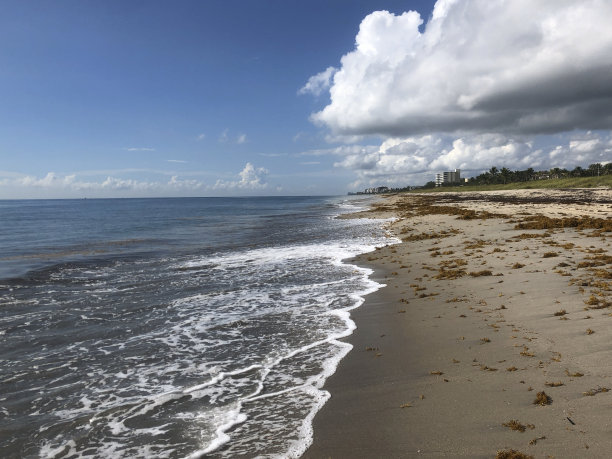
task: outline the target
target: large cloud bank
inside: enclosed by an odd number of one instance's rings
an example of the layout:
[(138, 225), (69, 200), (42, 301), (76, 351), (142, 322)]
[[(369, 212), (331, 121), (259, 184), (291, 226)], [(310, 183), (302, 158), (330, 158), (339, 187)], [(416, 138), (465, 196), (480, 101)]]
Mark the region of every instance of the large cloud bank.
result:
[(610, 129), (612, 119), (612, 2), (601, 0), (472, 0), (468, 1), (438, 0), (431, 17), (421, 33), (422, 17), (413, 10), (397, 16), (385, 11), (374, 12), (363, 19), (357, 36), (355, 49), (342, 57), (340, 69), (328, 69), (312, 77), (300, 92), (318, 93), (329, 88), (330, 104), (311, 116), (313, 120), (329, 128), (336, 135), (358, 135), (409, 136), (435, 132), (502, 132), (508, 134), (540, 134), (582, 129)]
[(133, 197), (164, 196), (185, 196), (214, 195), (219, 193), (232, 195), (236, 194), (255, 193), (267, 190), (269, 186), (266, 180), (268, 172), (265, 168), (255, 166), (248, 161), (242, 170), (237, 174), (231, 176), (236, 180), (225, 180), (219, 179), (213, 184), (209, 184), (199, 179), (180, 178), (176, 175), (172, 175), (169, 180), (138, 180), (108, 176), (96, 179), (87, 180), (80, 178), (75, 174), (63, 175), (51, 171), (41, 178), (33, 176), (0, 171), (0, 196), (11, 198), (23, 196), (35, 198), (62, 197), (70, 196), (75, 197), (89, 196), (94, 197), (102, 197), (129, 196)]
[(571, 169), (578, 165), (586, 165), (598, 162), (609, 162), (612, 158), (612, 136), (608, 134), (586, 132), (573, 134), (556, 145), (543, 147), (532, 140), (508, 138), (502, 134), (477, 134), (456, 138), (445, 135), (435, 134), (416, 136), (405, 138), (388, 138), (378, 148), (364, 149), (344, 149), (334, 155), (343, 156), (334, 164), (338, 167), (352, 170), (357, 178), (352, 187), (383, 185), (397, 186), (424, 183), (433, 179), (433, 172), (461, 168), (468, 176), (493, 166), (497, 166), (523, 170), (531, 167), (538, 170), (556, 167)]

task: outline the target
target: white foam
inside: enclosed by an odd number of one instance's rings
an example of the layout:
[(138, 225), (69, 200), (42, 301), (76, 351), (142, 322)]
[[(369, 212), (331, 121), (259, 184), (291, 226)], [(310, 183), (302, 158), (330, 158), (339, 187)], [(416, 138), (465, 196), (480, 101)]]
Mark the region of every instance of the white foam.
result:
[[(48, 443), (44, 444), (43, 445), (40, 450), (40, 457), (52, 458), (57, 457), (60, 453), (64, 452), (63, 456), (68, 457), (75, 453), (76, 444), (74, 440), (70, 440), (62, 445), (58, 447), (54, 447)], [(68, 450), (66, 453), (66, 448)]]
[(264, 368), (260, 365), (251, 365), (251, 366), (244, 368), (228, 372), (221, 372), (215, 376), (205, 383), (199, 385), (193, 386), (184, 390), (183, 393), (188, 394), (197, 391), (215, 384), (229, 376), (235, 376), (255, 370), (258, 370)]
[(224, 255), (205, 257), (175, 265), (175, 268), (205, 268), (216, 270), (238, 267), (242, 268), (249, 265), (260, 266), (295, 260), (305, 260), (323, 257), (337, 262), (364, 253), (372, 251), (378, 246), (374, 240), (369, 243), (352, 240), (346, 240), (315, 244), (291, 245), (282, 247), (260, 248)]
[(218, 427), (215, 432), (215, 437), (206, 448), (194, 452), (187, 456), (186, 459), (199, 459), (205, 455), (215, 451), (228, 442), (230, 439), (226, 432), (236, 425), (245, 422), (247, 418), (246, 415), (239, 413), (239, 410), (232, 410), (223, 413), (224, 417), (226, 417), (227, 421)]
[[(290, 442), (283, 457), (299, 457), (312, 443), (312, 420), (330, 396), (323, 388), (326, 379), (335, 372), (339, 363), (353, 346), (340, 340), (352, 334), (356, 326), (349, 313), (364, 302), (364, 296), (383, 286), (369, 279), (372, 271), (341, 261), (393, 241), (359, 236), (354, 239), (248, 250), (238, 253), (197, 258), (174, 266), (208, 270), (215, 280), (227, 281), (229, 287), (176, 299), (170, 305), (174, 315), (158, 328), (139, 335), (137, 331), (120, 343), (109, 344), (105, 339), (90, 344), (91, 348), (110, 355), (147, 341), (159, 343), (170, 358), (157, 364), (139, 364), (139, 358), (126, 356), (122, 360), (133, 361), (122, 367), (95, 367), (91, 380), (99, 383), (82, 392), (79, 406), (55, 413), (66, 419), (87, 415), (92, 429), (102, 424), (111, 430), (114, 436), (97, 447), (95, 454), (116, 457), (143, 456), (146, 448), (155, 457), (172, 456), (172, 446), (153, 440), (146, 446), (133, 446), (132, 440), (141, 435), (159, 436), (169, 431), (167, 424), (140, 429), (132, 427), (140, 421), (132, 418), (146, 415), (167, 403), (188, 397), (208, 407), (196, 417), (189, 409), (174, 415), (179, 419), (193, 419), (192, 430), (202, 429), (203, 447), (188, 457), (196, 458), (221, 449), (235, 434), (240, 449), (240, 433), (249, 427), (249, 403), (265, 399), (279, 407), (295, 397), (304, 401), (301, 420), (292, 420), (291, 429), (297, 429), (298, 439)], [(216, 355), (209, 350), (244, 344), (243, 329), (269, 326), (278, 318), (283, 321), (277, 345), (273, 334), (261, 351), (256, 340), (246, 343), (241, 365), (226, 355), (204, 359), (202, 365), (194, 364), (205, 355)], [(303, 319), (309, 323), (305, 336), (293, 335), (285, 328)], [(197, 285), (193, 279), (209, 279), (191, 271), (175, 273), (179, 283), (186, 279)], [(264, 424), (272, 429), (282, 427), (276, 417), (270, 421), (264, 416)], [(286, 276), (287, 281), (271, 290), (271, 283), (280, 276)], [(76, 456), (75, 446), (67, 443), (60, 449), (51, 448), (62, 453), (68, 446)], [(233, 443), (219, 455), (233, 454)], [(92, 315), (83, 311), (82, 320), (90, 319)], [(271, 433), (275, 441), (288, 441)], [(242, 423), (246, 425), (231, 432), (234, 427)]]
[[(367, 278), (372, 270), (355, 266), (356, 270), (360, 272), (366, 279), (365, 288), (358, 292), (350, 295), (353, 300), (353, 304), (346, 308), (330, 311), (325, 314), (338, 316), (345, 324), (344, 331), (330, 335), (326, 339), (317, 341), (293, 350), (270, 362), (266, 366), (270, 370), (278, 365), (283, 361), (322, 345), (332, 344), (338, 349), (337, 353), (323, 362), (323, 371), (319, 374), (311, 377), (303, 384), (278, 391), (262, 394), (258, 391), (252, 395), (243, 399), (244, 402), (252, 402), (264, 399), (275, 397), (297, 391), (307, 393), (312, 398), (312, 406), (307, 415), (303, 420), (298, 430), (299, 439), (290, 443), (286, 453), (277, 457), (299, 458), (312, 443), (313, 435), (312, 422), (316, 414), (330, 397), (329, 393), (322, 388), (326, 379), (335, 372), (339, 363), (354, 346), (350, 344), (339, 340), (351, 335), (356, 328), (349, 311), (358, 307), (365, 301), (362, 295), (366, 295), (375, 291), (384, 286)], [(230, 428), (223, 430), (222, 434), (218, 432), (216, 437), (204, 451), (198, 454), (205, 454), (216, 450), (231, 440), (225, 432)], [(262, 383), (266, 380), (264, 376)]]

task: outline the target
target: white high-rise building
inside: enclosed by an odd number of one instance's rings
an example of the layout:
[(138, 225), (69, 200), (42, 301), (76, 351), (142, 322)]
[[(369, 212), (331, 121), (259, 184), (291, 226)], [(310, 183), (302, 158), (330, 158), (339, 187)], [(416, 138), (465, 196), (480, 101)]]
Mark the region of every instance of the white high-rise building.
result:
[(459, 183), (461, 180), (460, 173), (460, 169), (455, 169), (455, 171), (449, 171), (436, 174), (435, 182), (436, 186), (440, 186), (445, 183)]

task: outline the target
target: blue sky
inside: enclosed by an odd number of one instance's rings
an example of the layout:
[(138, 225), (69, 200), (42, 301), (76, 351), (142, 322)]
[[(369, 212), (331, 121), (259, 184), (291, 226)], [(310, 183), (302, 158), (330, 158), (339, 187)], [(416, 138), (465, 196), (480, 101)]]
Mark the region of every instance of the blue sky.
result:
[[(494, 165), (514, 168), (574, 165), (610, 159), (609, 115), (592, 106), (559, 122), (541, 121), (559, 118), (558, 112), (539, 111), (528, 96), (534, 85), (521, 84), (521, 72), (508, 84), (506, 74), (493, 75), (491, 68), (465, 65), (491, 53), (513, 56), (548, 46), (547, 40), (525, 44), (534, 28), (545, 23), (558, 8), (545, 1), (528, 15), (543, 19), (525, 30), (501, 32), (501, 42), (489, 50), (485, 45), (453, 50), (463, 35), (471, 43), (490, 32), (491, 17), (520, 14), (510, 9), (473, 13), (449, 0), (438, 1), (436, 21), (429, 24), (435, 1), (377, 1), (209, 0), (172, 2), (152, 1), (3, 1), (0, 28), (0, 198), (59, 197), (189, 196), (303, 194), (338, 194), (376, 184), (401, 185), (425, 183), (437, 169), (461, 167), (474, 171)], [(584, 69), (570, 82), (557, 78), (568, 71), (561, 64), (557, 74), (538, 74), (537, 67), (551, 64), (527, 57), (533, 66), (524, 71), (530, 81), (576, 93), (576, 86), (602, 67), (606, 78), (588, 81), (598, 92), (583, 97), (589, 101), (609, 98), (609, 68), (600, 64), (610, 63), (608, 33), (587, 51), (567, 49), (566, 62), (585, 57)], [(453, 110), (432, 84), (437, 80), (414, 69), (437, 68), (435, 75), (453, 75), (461, 85), (458, 105), (470, 116), (447, 117)], [(586, 13), (612, 20), (610, 13), (586, 2)], [(465, 90), (490, 79), (499, 84), (472, 92)], [(506, 100), (519, 101), (515, 111), (496, 109)], [(557, 110), (573, 111), (578, 102), (569, 100)], [(561, 39), (571, 40), (576, 31), (562, 31)], [(452, 73), (444, 53), (454, 56)], [(481, 157), (476, 165), (465, 158)], [(535, 105), (551, 106), (545, 99)]]

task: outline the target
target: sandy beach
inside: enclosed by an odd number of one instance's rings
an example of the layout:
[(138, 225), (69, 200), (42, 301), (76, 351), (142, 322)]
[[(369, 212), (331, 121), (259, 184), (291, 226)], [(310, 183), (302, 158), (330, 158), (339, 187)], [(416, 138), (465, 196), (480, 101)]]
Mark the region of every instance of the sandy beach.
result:
[(585, 190), (529, 190), (498, 192), (415, 194), (386, 197), (370, 210), (354, 217), (396, 218), (388, 230), (403, 241), (358, 257), (357, 263), (375, 269), (373, 278), (387, 285), (351, 314), (358, 328), (348, 340), (354, 347), (324, 387), (333, 395), (314, 420), (314, 441), (304, 458), (507, 457), (566, 458), (609, 457), (612, 449), (612, 254), (612, 189)]

